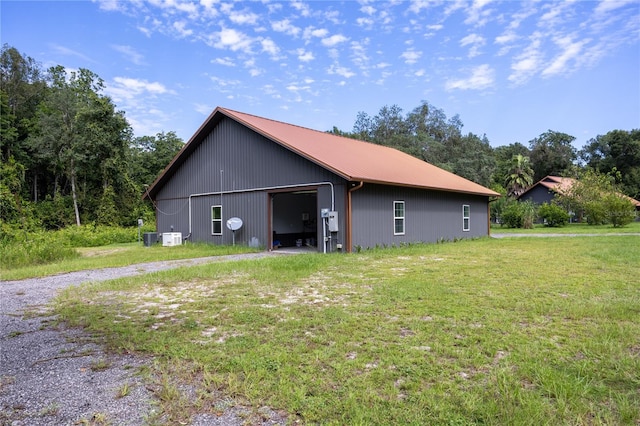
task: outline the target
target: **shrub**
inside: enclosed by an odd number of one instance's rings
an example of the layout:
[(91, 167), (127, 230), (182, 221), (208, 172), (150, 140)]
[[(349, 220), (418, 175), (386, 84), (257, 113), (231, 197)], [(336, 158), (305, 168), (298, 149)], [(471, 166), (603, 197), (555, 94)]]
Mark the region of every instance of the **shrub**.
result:
[(7, 239), (3, 240), (0, 244), (0, 265), (2, 268), (9, 269), (50, 263), (66, 259), (70, 259), (80, 256), (74, 248), (62, 246), (58, 240), (49, 233), (43, 232), (36, 233), (16, 233), (11, 240)]
[(569, 215), (563, 208), (556, 204), (543, 203), (538, 210), (538, 216), (545, 221), (546, 225), (550, 227), (561, 227), (567, 225), (569, 220)]
[(635, 207), (631, 201), (627, 198), (614, 193), (610, 193), (604, 197), (603, 202), (605, 208), (607, 221), (615, 227), (624, 227), (633, 221), (635, 217)]
[(526, 201), (524, 202), (514, 202), (510, 203), (503, 208), (501, 219), (501, 223), (509, 228), (520, 228), (531, 229), (535, 220), (536, 212), (534, 204), (530, 201)]
[[(50, 263), (79, 256), (74, 247), (92, 247), (120, 243), (137, 242), (138, 234), (138, 228), (128, 228), (87, 225), (79, 226), (72, 226), (56, 231), (27, 232), (0, 223), (0, 266), (7, 269)], [(148, 226), (142, 230), (147, 230)]]

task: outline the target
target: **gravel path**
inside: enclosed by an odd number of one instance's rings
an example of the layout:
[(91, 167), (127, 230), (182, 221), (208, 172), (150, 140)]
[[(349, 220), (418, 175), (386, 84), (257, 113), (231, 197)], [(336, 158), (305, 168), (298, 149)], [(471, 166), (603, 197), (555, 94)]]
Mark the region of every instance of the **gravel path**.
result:
[[(203, 263), (245, 259), (255, 259), (279, 254), (265, 252), (246, 254), (140, 264), (126, 267), (76, 272), (34, 279), (0, 282), (0, 424), (13, 426), (32, 425), (145, 425), (157, 414), (158, 406), (149, 388), (138, 374), (139, 367), (151, 363), (151, 359), (131, 354), (114, 354), (105, 352), (96, 339), (82, 330), (65, 327), (57, 322), (47, 305), (60, 289), (90, 281), (100, 281)], [(193, 426), (216, 425), (244, 425), (247, 418), (241, 407), (232, 407), (220, 415), (198, 415), (193, 421)], [(262, 424), (283, 424), (287, 422), (265, 407)]]

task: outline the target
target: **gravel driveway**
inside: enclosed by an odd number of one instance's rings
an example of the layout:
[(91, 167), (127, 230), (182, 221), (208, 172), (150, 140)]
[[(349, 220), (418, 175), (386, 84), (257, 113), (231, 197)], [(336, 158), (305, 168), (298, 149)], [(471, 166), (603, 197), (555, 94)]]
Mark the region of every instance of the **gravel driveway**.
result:
[[(140, 264), (126, 267), (76, 272), (41, 278), (0, 282), (0, 425), (124, 425), (131, 426), (148, 424), (158, 409), (154, 396), (145, 382), (137, 373), (140, 367), (153, 361), (140, 355), (107, 353), (97, 342), (96, 338), (79, 329), (68, 328), (58, 323), (47, 305), (60, 289), (89, 281), (99, 281), (209, 262), (258, 258), (275, 255), (267, 252)], [(241, 408), (233, 407), (220, 415), (198, 415), (191, 425), (243, 425), (247, 419)], [(285, 420), (265, 407), (262, 424), (285, 424)]]

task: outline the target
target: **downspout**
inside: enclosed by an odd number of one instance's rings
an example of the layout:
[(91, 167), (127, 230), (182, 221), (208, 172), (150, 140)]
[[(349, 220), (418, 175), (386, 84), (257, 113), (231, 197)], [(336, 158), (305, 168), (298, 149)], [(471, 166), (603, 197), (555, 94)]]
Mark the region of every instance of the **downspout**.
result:
[(352, 198), (351, 194), (357, 190), (361, 189), (365, 183), (362, 181), (360, 181), (359, 184), (348, 190), (347, 197), (347, 213), (346, 211), (347, 216), (346, 220), (347, 224), (346, 241), (346, 252), (352, 252)]

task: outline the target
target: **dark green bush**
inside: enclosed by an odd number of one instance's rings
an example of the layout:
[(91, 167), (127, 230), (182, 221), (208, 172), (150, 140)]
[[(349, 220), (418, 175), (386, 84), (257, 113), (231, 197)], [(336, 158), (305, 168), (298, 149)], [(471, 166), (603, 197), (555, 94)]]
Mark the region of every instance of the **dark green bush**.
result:
[(624, 227), (633, 221), (636, 215), (634, 206), (630, 199), (618, 194), (612, 193), (605, 195), (603, 202), (605, 206), (607, 221), (615, 227)]
[[(80, 227), (70, 226), (58, 231), (50, 231), (28, 232), (0, 223), (0, 266), (7, 269), (50, 263), (79, 256), (74, 247), (92, 247), (120, 243), (136, 242), (138, 237), (138, 227), (127, 228), (104, 226), (85, 225)], [(147, 226), (142, 232), (154, 230)]]
[(567, 225), (569, 220), (569, 214), (560, 206), (556, 204), (550, 204), (545, 202), (539, 207), (538, 212), (538, 216), (545, 221), (546, 226), (553, 227), (561, 227)]
[(509, 228), (520, 228), (531, 229), (535, 220), (536, 214), (535, 207), (531, 201), (519, 202), (514, 201), (505, 206), (502, 211), (501, 220), (501, 224)]
[(5, 239), (0, 243), (0, 266), (5, 269), (9, 269), (50, 263), (73, 258), (80, 256), (74, 248), (62, 246), (50, 233), (42, 232), (36, 233), (16, 233), (11, 240)]

